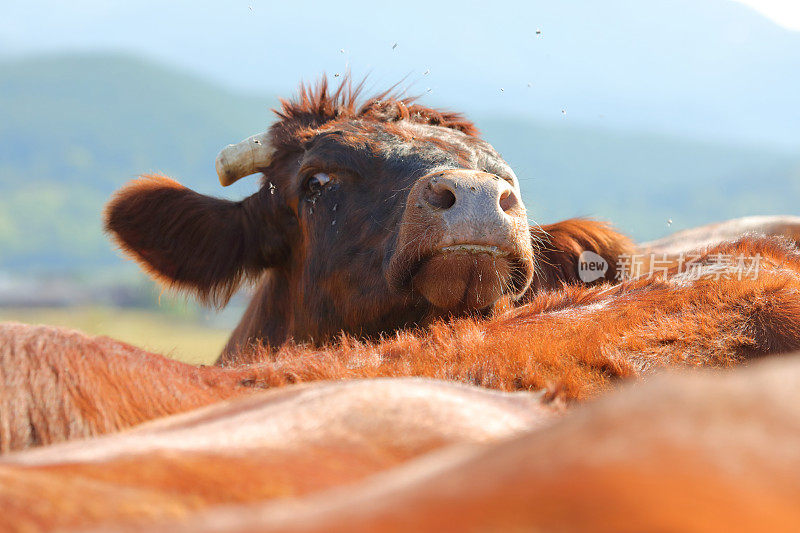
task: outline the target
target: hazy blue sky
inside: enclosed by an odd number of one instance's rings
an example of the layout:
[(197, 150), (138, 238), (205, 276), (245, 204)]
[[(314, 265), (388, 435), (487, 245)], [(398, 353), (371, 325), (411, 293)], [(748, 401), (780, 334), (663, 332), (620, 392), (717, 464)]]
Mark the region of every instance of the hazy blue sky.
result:
[(233, 88), (252, 92), (288, 95), (301, 79), (310, 80), (325, 72), (332, 76), (349, 68), (358, 76), (370, 73), (370, 81), (378, 90), (405, 78), (412, 92), (427, 94), (426, 101), (472, 112), (486, 112), (671, 132), (705, 138), (722, 138), (786, 146), (800, 146), (800, 109), (795, 95), (800, 94), (800, 33), (783, 28), (744, 5), (727, 0), (541, 0), (510, 2), (436, 2), (416, 0), (395, 3), (349, 0), (331, 2), (240, 0), (218, 2), (190, 0), (117, 2), (97, 0), (5, 2), (0, 27), (0, 49), (11, 55), (36, 51), (105, 50), (130, 52), (196, 72)]

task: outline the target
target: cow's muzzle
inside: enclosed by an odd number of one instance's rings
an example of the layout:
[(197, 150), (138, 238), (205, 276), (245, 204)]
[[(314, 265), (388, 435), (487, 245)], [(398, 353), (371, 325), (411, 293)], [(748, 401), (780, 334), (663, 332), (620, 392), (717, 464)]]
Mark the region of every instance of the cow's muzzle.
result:
[(533, 274), (533, 259), (526, 213), (517, 186), (493, 174), (466, 170), (449, 170), (430, 174), (420, 179), (411, 189), (399, 233), (396, 249), (386, 274), (390, 284), (397, 289), (412, 289), (420, 293), (435, 307), (450, 311), (481, 309), (489, 307), (505, 294), (520, 296), (528, 286)]

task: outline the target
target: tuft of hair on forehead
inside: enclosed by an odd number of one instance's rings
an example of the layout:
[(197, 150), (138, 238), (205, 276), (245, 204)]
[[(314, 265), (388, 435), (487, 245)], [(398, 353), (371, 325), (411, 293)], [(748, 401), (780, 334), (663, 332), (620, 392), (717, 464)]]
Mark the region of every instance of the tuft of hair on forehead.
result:
[(383, 92), (368, 98), (361, 98), (366, 78), (354, 84), (349, 73), (344, 75), (341, 83), (335, 88), (330, 88), (327, 76), (323, 75), (317, 83), (311, 85), (301, 83), (297, 96), (291, 100), (281, 99), (281, 109), (273, 111), (280, 117), (281, 122), (294, 122), (306, 127), (318, 127), (328, 122), (340, 119), (358, 119), (389, 123), (403, 120), (453, 129), (475, 137), (480, 136), (477, 127), (460, 113), (438, 110), (417, 104), (418, 97), (403, 95), (401, 91), (397, 91), (397, 85)]

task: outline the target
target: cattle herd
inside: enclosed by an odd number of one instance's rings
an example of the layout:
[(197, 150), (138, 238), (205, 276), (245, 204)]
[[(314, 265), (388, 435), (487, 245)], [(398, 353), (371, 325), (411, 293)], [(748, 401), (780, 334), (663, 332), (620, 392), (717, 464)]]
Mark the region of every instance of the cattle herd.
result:
[[(164, 176), (148, 175), (128, 184), (108, 202), (104, 227), (120, 249), (162, 285), (221, 308), (246, 283), (255, 285), (251, 302), (215, 366), (193, 366), (110, 339), (47, 326), (0, 324), (0, 524), (2, 531), (444, 531), (457, 530), (630, 531), (797, 531), (800, 525), (800, 361), (800, 267), (800, 217), (750, 217), (689, 230), (658, 241), (636, 244), (604, 223), (579, 218), (542, 226), (530, 222), (514, 171), (462, 115), (434, 110), (389, 92), (367, 99), (348, 79), (338, 87), (302, 87), (296, 99), (284, 102), (271, 129), (222, 150), (215, 163), (223, 187), (252, 174), (262, 175), (258, 192), (238, 203), (201, 195)], [(603, 268), (582, 276), (587, 260)]]

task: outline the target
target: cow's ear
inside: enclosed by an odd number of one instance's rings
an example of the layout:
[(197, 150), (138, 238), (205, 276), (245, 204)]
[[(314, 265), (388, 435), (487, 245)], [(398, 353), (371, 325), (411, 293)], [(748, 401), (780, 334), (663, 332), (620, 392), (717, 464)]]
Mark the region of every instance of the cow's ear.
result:
[[(620, 259), (625, 256), (632, 256), (635, 246), (629, 238), (613, 229), (609, 224), (593, 220), (576, 218), (544, 226), (531, 228), (532, 242), (535, 254), (538, 260), (537, 274), (532, 282), (531, 291), (556, 288), (565, 283), (589, 283), (615, 280)], [(607, 268), (601, 275), (598, 271), (589, 271), (582, 277), (579, 272), (579, 263), (584, 252), (591, 252), (582, 257), (590, 260), (600, 255)]]
[(169, 287), (195, 294), (202, 303), (224, 306), (244, 279), (257, 277), (265, 269), (276, 265), (288, 256), (293, 218), (288, 209), (280, 205), (277, 195), (261, 191), (239, 202), (220, 199), (199, 194), (164, 176), (145, 176), (128, 184), (114, 195), (107, 205), (104, 214), (106, 230), (125, 253), (137, 261), (150, 276)]

